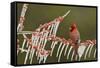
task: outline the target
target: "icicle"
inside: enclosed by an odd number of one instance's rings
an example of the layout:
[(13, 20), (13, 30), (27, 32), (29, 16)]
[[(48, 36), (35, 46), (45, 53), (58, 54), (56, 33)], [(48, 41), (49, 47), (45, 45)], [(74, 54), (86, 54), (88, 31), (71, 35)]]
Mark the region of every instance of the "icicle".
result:
[(54, 26), (54, 22), (51, 26), (51, 27), (49, 35), (50, 37), (52, 34), (52, 33)]
[(81, 61), (81, 57), (79, 57), (78, 61)]
[(73, 59), (75, 51), (73, 50), (71, 58), (71, 61), (73, 61)]
[(26, 47), (30, 46), (27, 44), (30, 44), (30, 40), (28, 40), (26, 46)]
[(42, 39), (40, 38), (38, 39), (40, 39), (38, 43), (38, 47), (40, 47)]
[(31, 59), (32, 55), (32, 48), (31, 48), (29, 56), (29, 59)]
[(18, 49), (17, 52), (17, 56), (19, 52), (19, 51)]
[(38, 53), (39, 57), (38, 58), (39, 62), (39, 64), (40, 64), (42, 60), (44, 64), (45, 63), (47, 58), (49, 54), (49, 51), (43, 50), (45, 49), (41, 49), (39, 50), (38, 51), (39, 55)]
[[(36, 45), (37, 45), (37, 49), (39, 49), (41, 44), (42, 39), (40, 38), (42, 37), (38, 36), (38, 41)], [(38, 51), (36, 51), (37, 61), (38, 59)]]
[(65, 52), (64, 53), (64, 57), (66, 54), (67, 50), (69, 46), (69, 45), (70, 44), (66, 45)]
[(32, 47), (30, 50), (29, 60), (30, 59), (31, 59), (33, 51)]
[(41, 50), (41, 47), (39, 47), (36, 52), (37, 52), (37, 60), (41, 59), (40, 58), (41, 52), (40, 54)]
[[(49, 34), (49, 33), (50, 32), (46, 31), (44, 43), (43, 45), (43, 49), (44, 49), (47, 42), (47, 38)], [(49, 30), (51, 26), (48, 26), (47, 30)]]
[(37, 60), (39, 60), (39, 52), (36, 51), (37, 56), (36, 54), (37, 57)]
[(40, 64), (43, 59), (43, 55), (40, 55), (39, 64)]
[(43, 64), (44, 63), (45, 63), (48, 56), (47, 54), (44, 58)]
[(44, 59), (43, 63), (45, 63), (47, 59), (47, 58), (49, 55), (49, 51), (46, 51), (45, 49)]
[(90, 57), (92, 50), (92, 49), (94, 45), (91, 45), (88, 56)]
[(56, 40), (52, 46), (52, 48), (50, 56), (52, 56), (54, 48), (55, 48), (55, 45), (59, 42), (57, 41)]
[(78, 55), (76, 55), (75, 58), (75, 60), (78, 60)]
[(36, 46), (38, 46), (39, 36), (36, 36), (35, 45)]
[(55, 21), (54, 27), (53, 30), (53, 35), (56, 35), (57, 29), (59, 25), (60, 21)]
[(47, 30), (46, 33), (44, 35), (44, 40), (43, 49), (44, 49), (47, 42), (47, 37), (49, 32)]
[(42, 34), (43, 36), (43, 32), (42, 30), (41, 35), (39, 38), (38, 46), (38, 50), (40, 46), (43, 45), (43, 38)]
[(53, 47), (55, 41), (52, 41), (51, 48)]
[(19, 45), (20, 47), (19, 43), (19, 39), (17, 39), (17, 56), (19, 52)]
[(56, 57), (58, 57), (59, 51), (63, 43), (61, 42), (58, 48)]
[(91, 47), (91, 43), (90, 45), (89, 44), (86, 50), (84, 59), (86, 59), (86, 57), (88, 53), (90, 47)]
[(34, 50), (35, 51), (33, 48), (33, 46), (37, 46), (36, 45), (37, 36), (36, 35), (32, 35), (32, 47), (30, 53), (30, 57), (29, 57), (31, 60), (34, 54)]
[(43, 39), (42, 39), (41, 44), (42, 48), (45, 40)]
[(19, 52), (19, 43), (17, 46), (17, 56)]
[(63, 44), (63, 45), (60, 52), (58, 59), (58, 62), (60, 62), (61, 55), (63, 50), (65, 46), (65, 44)]
[(32, 64), (33, 54), (34, 56), (35, 50), (34, 48), (32, 51), (31, 59), (30, 57), (31, 61), (30, 59), (30, 64)]
[(30, 50), (30, 46), (29, 46), (26, 56), (24, 62), (25, 65), (27, 61), (27, 60)]
[(50, 24), (47, 29), (48, 30), (50, 30), (50, 26), (51, 28)]
[(43, 47), (45, 39), (45, 34), (44, 33), (45, 29), (43, 29), (41, 38), (42, 38), (41, 44)]
[(93, 57), (96, 58), (96, 49), (95, 49)]
[[(22, 48), (23, 50), (26, 42), (26, 39), (24, 39), (22, 46)], [(22, 52), (22, 51), (21, 50), (21, 52)]]
[(71, 51), (73, 47), (71, 45), (68, 53), (67, 58), (68, 59)]
[(39, 53), (39, 64), (40, 64), (42, 60), (43, 62), (44, 57), (44, 56), (45, 55), (40, 53), (44, 53), (42, 48), (41, 50), (40, 48)]
[[(34, 45), (32, 46), (38, 46), (37, 43), (38, 45), (39, 36), (36, 35), (36, 37), (34, 41), (35, 41)], [(32, 64), (32, 60), (35, 52), (35, 49), (32, 48), (32, 51), (30, 64)]]
[[(32, 46), (34, 46), (35, 44), (36, 35), (35, 37), (33, 34), (31, 39), (32, 41)], [(30, 57), (29, 57), (31, 60), (33, 49), (33, 47), (32, 47), (30, 53)]]

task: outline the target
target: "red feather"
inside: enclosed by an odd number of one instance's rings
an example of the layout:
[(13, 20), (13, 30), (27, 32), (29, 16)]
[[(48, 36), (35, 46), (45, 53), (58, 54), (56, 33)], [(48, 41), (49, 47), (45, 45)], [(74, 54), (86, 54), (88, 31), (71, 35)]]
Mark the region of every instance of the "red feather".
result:
[(77, 28), (76, 23), (72, 23), (71, 27), (70, 28), (70, 39), (73, 41), (71, 42), (75, 45), (73, 45), (75, 52), (74, 59), (77, 54), (78, 56), (78, 51), (77, 53), (80, 42), (80, 34)]

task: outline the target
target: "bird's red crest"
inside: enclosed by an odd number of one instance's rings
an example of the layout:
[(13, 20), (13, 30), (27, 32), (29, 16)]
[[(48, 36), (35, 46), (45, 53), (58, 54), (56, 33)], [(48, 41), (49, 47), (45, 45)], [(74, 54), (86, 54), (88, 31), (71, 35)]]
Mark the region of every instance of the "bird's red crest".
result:
[(77, 28), (75, 21), (74, 24), (73, 22), (70, 28), (71, 33), (73, 30)]

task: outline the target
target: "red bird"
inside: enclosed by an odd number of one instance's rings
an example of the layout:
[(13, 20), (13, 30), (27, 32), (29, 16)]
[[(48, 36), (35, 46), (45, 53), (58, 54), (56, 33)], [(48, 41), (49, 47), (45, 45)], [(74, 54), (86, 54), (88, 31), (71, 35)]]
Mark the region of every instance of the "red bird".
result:
[(76, 23), (72, 23), (71, 27), (70, 28), (70, 38), (72, 41), (75, 52), (75, 55), (78, 55), (78, 49), (80, 42), (80, 34), (77, 28)]

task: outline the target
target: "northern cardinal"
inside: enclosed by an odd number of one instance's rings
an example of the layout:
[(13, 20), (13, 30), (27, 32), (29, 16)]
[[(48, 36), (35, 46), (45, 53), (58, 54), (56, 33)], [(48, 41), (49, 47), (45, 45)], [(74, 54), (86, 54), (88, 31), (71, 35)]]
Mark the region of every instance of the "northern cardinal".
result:
[(72, 41), (75, 52), (75, 55), (78, 55), (78, 48), (80, 44), (80, 34), (77, 28), (76, 23), (72, 23), (72, 25), (70, 27), (70, 32), (69, 32), (70, 34), (70, 38)]

